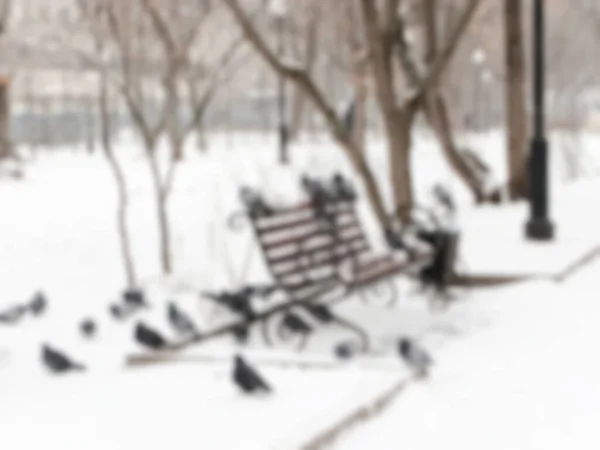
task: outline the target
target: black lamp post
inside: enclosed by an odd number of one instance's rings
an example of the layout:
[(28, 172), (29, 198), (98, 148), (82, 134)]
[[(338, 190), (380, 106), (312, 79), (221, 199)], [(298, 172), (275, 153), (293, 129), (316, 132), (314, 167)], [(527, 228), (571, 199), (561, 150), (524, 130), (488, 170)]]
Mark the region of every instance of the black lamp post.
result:
[[(278, 85), (278, 110), (279, 122), (278, 126), (279, 140), (279, 155), (281, 164), (289, 164), (288, 141), (288, 131), (286, 119), (286, 107), (285, 84), (285, 78), (279, 74)], [(277, 35), (277, 53), (280, 60), (283, 58), (285, 50), (284, 43), (284, 23), (287, 12), (287, 0), (272, 0), (270, 4), (270, 10), (276, 21)]]
[(529, 166), (529, 188), (530, 216), (526, 226), (526, 235), (528, 239), (544, 241), (553, 239), (554, 233), (554, 227), (548, 216), (548, 146), (545, 134), (544, 97), (544, 14), (543, 0), (533, 0), (533, 7), (533, 134), (530, 145)]

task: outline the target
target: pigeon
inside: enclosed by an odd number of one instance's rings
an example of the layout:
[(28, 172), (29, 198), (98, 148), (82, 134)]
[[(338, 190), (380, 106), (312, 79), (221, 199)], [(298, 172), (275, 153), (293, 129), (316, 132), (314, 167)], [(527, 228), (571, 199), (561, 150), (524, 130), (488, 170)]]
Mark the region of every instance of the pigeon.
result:
[(356, 103), (353, 97), (343, 112), (341, 119), (343, 126), (344, 130), (347, 134), (351, 134), (353, 132), (355, 125), (356, 107)]
[(243, 187), (240, 192), (241, 199), (247, 208), (249, 216), (254, 219), (261, 217), (265, 217), (272, 216), (275, 212), (273, 208), (264, 201), (260, 194), (253, 190), (247, 187)]
[(237, 343), (241, 344), (245, 344), (248, 340), (249, 336), (249, 332), (248, 327), (242, 324), (234, 327), (232, 331), (234, 337)]
[(93, 337), (96, 333), (97, 329), (97, 325), (96, 324), (93, 320), (88, 318), (83, 320), (80, 325), (80, 329), (82, 333), (85, 337), (89, 338)]
[(250, 302), (250, 292), (246, 290), (235, 293), (223, 293), (217, 297), (217, 301), (232, 311), (248, 320), (253, 320), (256, 315)]
[(30, 309), (34, 316), (38, 316), (44, 313), (47, 307), (48, 301), (44, 293), (40, 291), (35, 294), (32, 300), (29, 305), (29, 309)]
[(140, 344), (150, 349), (154, 350), (158, 350), (162, 349), (166, 347), (167, 343), (166, 339), (155, 330), (149, 327), (140, 321), (135, 328), (135, 340)]
[(143, 291), (136, 289), (131, 289), (125, 291), (122, 296), (125, 304), (130, 306), (139, 308), (144, 307), (148, 307)]
[(400, 355), (405, 362), (415, 374), (419, 378), (427, 378), (429, 373), (429, 369), (433, 362), (428, 352), (423, 348), (419, 346), (410, 338), (402, 337), (398, 343), (398, 350)]
[(332, 195), (323, 185), (322, 183), (306, 176), (301, 177), (302, 186), (309, 196), (316, 217), (322, 220), (327, 224), (331, 226), (335, 226), (335, 216), (332, 212), (328, 210), (328, 205), (337, 200)]
[(410, 261), (414, 261), (416, 259), (416, 255), (415, 250), (408, 245), (400, 233), (395, 232), (389, 228), (385, 228), (385, 237), (386, 241), (392, 250), (396, 250), (405, 251)]
[(112, 317), (118, 320), (122, 320), (125, 316), (125, 312), (123, 308), (119, 305), (115, 304), (111, 304), (109, 307), (109, 311)]
[(0, 313), (0, 323), (13, 325), (19, 322), (27, 311), (27, 308), (21, 305), (15, 305)]
[(353, 356), (353, 352), (352, 347), (349, 343), (345, 342), (341, 343), (340, 343), (335, 346), (335, 355), (336, 355), (338, 359), (344, 360), (348, 360), (349, 359)]
[(59, 351), (50, 347), (49, 345), (43, 343), (42, 350), (42, 360), (46, 367), (53, 373), (64, 373), (70, 371), (84, 371), (85, 367), (83, 365), (74, 362), (68, 357)]
[(444, 186), (438, 184), (433, 188), (433, 193), (438, 202), (449, 212), (452, 213), (456, 211), (456, 206), (455, 202), (450, 193)]
[(307, 312), (318, 321), (325, 324), (333, 322), (335, 318), (329, 307), (325, 305), (305, 304), (304, 307)]
[(289, 312), (284, 315), (282, 325), (289, 330), (295, 333), (302, 334), (308, 334), (312, 332), (312, 328), (303, 318), (298, 315), (291, 312)]
[(171, 326), (180, 334), (184, 335), (197, 334), (197, 330), (195, 325), (189, 317), (173, 302), (169, 302), (167, 309), (168, 320)]
[(353, 188), (347, 180), (340, 174), (336, 173), (333, 178), (332, 185), (331, 189), (332, 193), (331, 195), (339, 201), (346, 201), (351, 202), (356, 200), (356, 194)]
[(269, 393), (273, 390), (271, 388), (258, 373), (255, 369), (250, 366), (239, 354), (234, 357), (234, 367), (232, 377), (234, 382), (244, 393), (249, 394), (264, 392), (265, 393)]

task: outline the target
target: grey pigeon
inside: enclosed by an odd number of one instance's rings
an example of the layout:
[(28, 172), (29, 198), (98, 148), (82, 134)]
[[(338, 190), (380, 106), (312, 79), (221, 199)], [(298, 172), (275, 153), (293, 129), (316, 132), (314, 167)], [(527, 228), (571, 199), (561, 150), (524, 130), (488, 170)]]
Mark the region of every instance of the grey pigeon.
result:
[(333, 178), (331, 187), (332, 195), (339, 201), (346, 201), (351, 202), (356, 200), (356, 194), (352, 186), (349, 181), (344, 178), (340, 173), (336, 173)]
[(234, 359), (234, 367), (232, 377), (235, 384), (246, 394), (265, 393), (270, 393), (272, 390), (262, 377), (258, 373), (255, 369), (250, 366), (240, 355), (236, 355)]
[(52, 348), (45, 343), (42, 347), (42, 360), (45, 366), (53, 373), (64, 373), (70, 371), (84, 371), (85, 367), (78, 363), (73, 362), (68, 356), (57, 350)]
[(136, 341), (140, 344), (144, 346), (153, 350), (158, 350), (162, 349), (167, 346), (167, 342), (165, 338), (155, 330), (141, 322), (139, 322), (135, 328), (134, 336)]
[(80, 325), (80, 329), (82, 334), (87, 338), (91, 338), (95, 335), (97, 330), (97, 326), (95, 322), (91, 319), (88, 318), (83, 320)]
[(328, 306), (321, 304), (305, 304), (304, 307), (307, 312), (314, 318), (318, 321), (322, 323), (329, 323), (334, 322), (335, 318), (331, 310)]
[(197, 329), (195, 325), (186, 313), (181, 310), (174, 302), (169, 302), (167, 309), (167, 314), (169, 323), (174, 329), (178, 333), (184, 335), (194, 335), (198, 333)]
[(339, 360), (347, 360), (353, 357), (354, 353), (351, 344), (347, 342), (343, 342), (338, 344), (335, 346), (335, 354)]
[(47, 307), (48, 303), (47, 298), (44, 293), (40, 291), (35, 294), (29, 305), (29, 307), (34, 316), (38, 316), (44, 313)]
[(429, 369), (433, 364), (433, 360), (427, 351), (416, 343), (412, 339), (405, 337), (401, 337), (398, 343), (398, 350), (401, 357), (418, 378), (427, 378), (429, 374)]
[(286, 329), (294, 333), (303, 334), (309, 334), (312, 332), (312, 328), (303, 318), (293, 312), (289, 312), (284, 315), (283, 319), (282, 324)]
[(149, 306), (147, 302), (145, 297), (144, 292), (138, 289), (129, 289), (124, 291), (122, 295), (123, 300), (125, 304), (131, 307), (138, 308), (147, 307)]

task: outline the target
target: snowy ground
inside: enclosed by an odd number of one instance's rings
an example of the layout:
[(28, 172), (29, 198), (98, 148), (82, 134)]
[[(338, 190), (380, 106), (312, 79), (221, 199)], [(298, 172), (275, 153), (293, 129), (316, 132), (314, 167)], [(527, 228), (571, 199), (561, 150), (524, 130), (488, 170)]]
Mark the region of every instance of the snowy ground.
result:
[(600, 412), (600, 364), (595, 356), (600, 332), (600, 308), (597, 297), (597, 282), (600, 263), (597, 262), (565, 284), (536, 283), (503, 290), (456, 308), (468, 308), (472, 313), (485, 310), (491, 322), (486, 329), (449, 344), (436, 354), (436, 368), (430, 381), (422, 384), (414, 384), (403, 393), (382, 417), (346, 435), (334, 448), (346, 450), (372, 449), (391, 450), (401, 446), (415, 450), (436, 448), (538, 450), (573, 448), (594, 450), (600, 446), (600, 438), (597, 432), (597, 419)]
[[(593, 320), (591, 294), (580, 295), (585, 279), (560, 287), (542, 283), (468, 294), (468, 301), (432, 315), (421, 298), (407, 296), (410, 287), (401, 283), (402, 301), (391, 311), (350, 301), (340, 308), (340, 313), (367, 325), (381, 356), (339, 368), (309, 370), (284, 369), (268, 364), (269, 360), (319, 360), (332, 366), (331, 347), (346, 335), (327, 329), (314, 338), (307, 354), (299, 358), (284, 347), (269, 353), (255, 340), (247, 351), (274, 384), (278, 394), (270, 401), (242, 399), (228, 382), (229, 358), (235, 348), (227, 338), (191, 352), (221, 358), (222, 362), (186, 364), (122, 373), (123, 356), (142, 350), (133, 343), (131, 328), (136, 319), (118, 325), (108, 318), (107, 303), (116, 299), (124, 283), (114, 224), (115, 195), (110, 173), (101, 157), (63, 151), (38, 157), (28, 165), (24, 181), (0, 183), (0, 308), (27, 300), (36, 289), (44, 289), (52, 303), (46, 318), (29, 318), (14, 328), (0, 327), (0, 428), (8, 449), (30, 449), (42, 447), (108, 449), (141, 446), (158, 449), (170, 444), (197, 442), (210, 448), (293, 449), (353, 408), (407, 375), (392, 353), (394, 339), (401, 333), (416, 335), (438, 355), (438, 370), (431, 385), (413, 388), (406, 395), (413, 406), (386, 415), (375, 435), (390, 436), (388, 441), (365, 446), (373, 436), (368, 429), (349, 437), (340, 448), (387, 448), (388, 442), (405, 442), (403, 435), (390, 434), (388, 418), (409, 416), (411, 408), (442, 420), (448, 411), (463, 400), (449, 397), (454, 385), (462, 388), (466, 396), (486, 390), (500, 369), (503, 377), (521, 379), (508, 369), (493, 366), (512, 357), (524, 339), (534, 352), (552, 342), (553, 331), (576, 328), (581, 318)], [(173, 220), (175, 274), (167, 280), (159, 276), (155, 219), (147, 170), (133, 140), (125, 135), (119, 145), (132, 197), (130, 224), (133, 231), (136, 266), (154, 307), (143, 318), (172, 337), (165, 321), (165, 302), (173, 298), (206, 329), (220, 319), (212, 306), (198, 299), (197, 291), (227, 288), (244, 283), (269, 280), (248, 231), (236, 234), (223, 227), (231, 213), (239, 209), (237, 190), (243, 183), (262, 188), (273, 202), (286, 203), (298, 197), (299, 174), (328, 175), (339, 169), (352, 174), (341, 153), (328, 143), (307, 141), (294, 149), (294, 165), (284, 170), (274, 165), (274, 140), (260, 136), (244, 135), (230, 139), (215, 137), (210, 154), (190, 156), (179, 170), (170, 209)], [(475, 210), (427, 138), (420, 139), (415, 154), (417, 195), (426, 202), (428, 187), (440, 180), (452, 186), (462, 206), (463, 260), (470, 271), (525, 271), (530, 265), (533, 273), (555, 272), (563, 261), (594, 245), (599, 215), (590, 207), (600, 186), (595, 179), (564, 185), (560, 158), (553, 158), (553, 191), (561, 234), (553, 251), (524, 246), (520, 235), (526, 214), (524, 206)], [(90, 374), (56, 379), (47, 376), (39, 363), (39, 344), (46, 341), (66, 350), (92, 368)], [(505, 175), (499, 135), (465, 138), (465, 143), (478, 146), (502, 179)], [(78, 321), (89, 315), (100, 323), (98, 340), (89, 343), (78, 336)], [(382, 143), (375, 142), (369, 154), (374, 171), (387, 173)], [(363, 222), (374, 231), (372, 214), (363, 206)], [(477, 408), (463, 407), (465, 414), (491, 410), (481, 402)], [(562, 308), (565, 297), (576, 302), (577, 308)], [(595, 139), (589, 136), (587, 145), (594, 149)], [(479, 370), (491, 376), (474, 377)]]

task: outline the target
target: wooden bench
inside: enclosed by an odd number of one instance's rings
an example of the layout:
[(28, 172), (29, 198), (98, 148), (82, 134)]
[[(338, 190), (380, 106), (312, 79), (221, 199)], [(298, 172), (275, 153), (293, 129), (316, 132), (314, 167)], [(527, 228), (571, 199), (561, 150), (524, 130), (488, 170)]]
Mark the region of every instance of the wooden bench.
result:
[[(290, 300), (308, 298), (327, 284), (334, 286), (336, 292), (334, 301), (341, 300), (357, 292), (366, 301), (375, 289), (385, 285), (388, 289), (382, 292), (389, 295), (385, 302), (391, 306), (397, 300), (394, 277), (415, 266), (415, 261), (411, 261), (397, 253), (375, 254), (362, 227), (353, 201), (328, 202), (318, 214), (313, 203), (307, 202), (284, 208), (267, 208), (256, 193), (245, 197), (246, 209), (265, 262), (277, 285)], [(359, 328), (346, 322), (345, 325), (358, 332)], [(328, 299), (320, 298), (314, 302), (328, 302)], [(324, 210), (328, 220), (322, 219)]]

